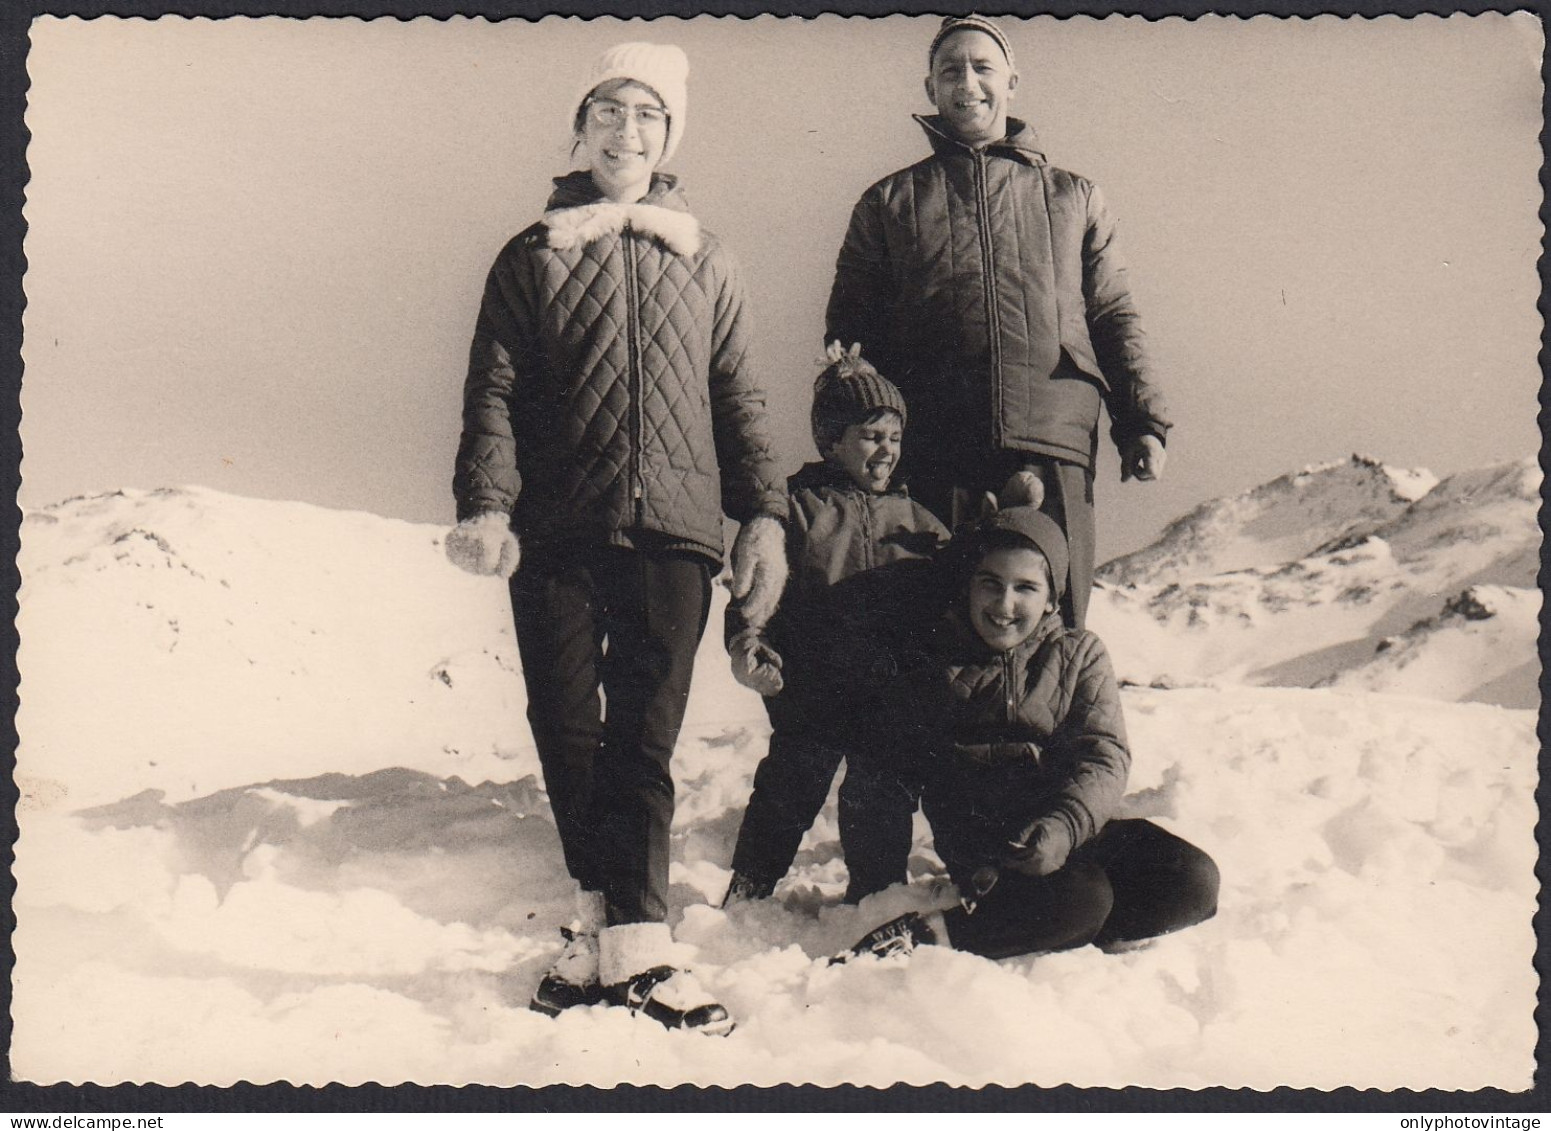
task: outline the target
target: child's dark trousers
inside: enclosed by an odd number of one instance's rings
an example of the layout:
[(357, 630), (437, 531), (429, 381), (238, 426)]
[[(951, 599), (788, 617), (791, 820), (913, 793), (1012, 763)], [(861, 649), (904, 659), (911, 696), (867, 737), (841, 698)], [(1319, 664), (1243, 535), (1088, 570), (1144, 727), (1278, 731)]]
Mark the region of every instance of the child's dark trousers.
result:
[(806, 697), (785, 695), (765, 700), (774, 727), (768, 752), (756, 770), (752, 792), (737, 839), (732, 862), (733, 871), (771, 889), (791, 868), (803, 837), (820, 813), (841, 762), (847, 763), (839, 793), (839, 838), (850, 878), (846, 899), (852, 902), (906, 878), (916, 797), (887, 774), (875, 771), (857, 731), (867, 727), (872, 714), (863, 700), (841, 696), (822, 708)]

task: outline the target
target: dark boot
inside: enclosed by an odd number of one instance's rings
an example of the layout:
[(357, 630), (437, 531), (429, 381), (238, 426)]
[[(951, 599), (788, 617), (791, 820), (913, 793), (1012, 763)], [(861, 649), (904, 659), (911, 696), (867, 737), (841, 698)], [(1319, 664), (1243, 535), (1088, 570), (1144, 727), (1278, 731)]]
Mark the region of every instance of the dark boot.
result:
[(577, 894), (577, 916), (570, 926), (560, 928), (565, 943), (559, 956), (541, 980), (529, 1004), (530, 1009), (553, 1017), (567, 1009), (598, 1004), (603, 1000), (603, 989), (599, 977), (599, 932), (605, 919), (602, 893), (582, 891)]
[(762, 881), (741, 873), (734, 872), (728, 890), (720, 906), (723, 910), (739, 903), (768, 899), (773, 895), (775, 884)]
[(885, 923), (867, 934), (848, 951), (836, 956), (830, 960), (830, 965), (848, 962), (860, 957), (869, 956), (880, 958), (909, 955), (919, 946), (939, 944), (942, 940), (925, 915), (917, 912), (909, 912)]
[(666, 923), (635, 923), (606, 928), (600, 935), (600, 973), (608, 1002), (648, 1016), (668, 1029), (680, 1029), (726, 1037), (735, 1026), (726, 1009), (712, 998), (690, 971), (675, 966), (672, 940)]

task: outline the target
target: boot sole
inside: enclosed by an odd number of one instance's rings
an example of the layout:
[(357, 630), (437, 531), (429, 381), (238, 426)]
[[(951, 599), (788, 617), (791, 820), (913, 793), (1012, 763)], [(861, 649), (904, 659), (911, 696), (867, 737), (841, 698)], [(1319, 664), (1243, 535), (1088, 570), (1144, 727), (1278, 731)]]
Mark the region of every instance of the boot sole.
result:
[(703, 1025), (691, 1026), (665, 1019), (653, 1013), (649, 1003), (643, 1007), (630, 1010), (632, 1014), (646, 1017), (670, 1031), (680, 1031), (712, 1036), (727, 1037), (737, 1026), (730, 1016)]
[(687, 1015), (661, 1006), (650, 998), (643, 1001), (632, 1001), (627, 991), (605, 988), (602, 1000), (611, 1005), (627, 1009), (632, 1016), (644, 1016), (670, 1031), (692, 1032), (712, 1036), (727, 1036), (737, 1027), (731, 1016), (725, 1013), (721, 1018), (698, 1025), (685, 1024), (684, 1020)]
[(536, 995), (530, 1001), (528, 1006), (529, 1010), (551, 1018), (555, 1018), (570, 1009), (587, 1007), (604, 1003), (606, 999), (600, 990), (586, 994), (573, 1001), (562, 1003), (544, 999)]

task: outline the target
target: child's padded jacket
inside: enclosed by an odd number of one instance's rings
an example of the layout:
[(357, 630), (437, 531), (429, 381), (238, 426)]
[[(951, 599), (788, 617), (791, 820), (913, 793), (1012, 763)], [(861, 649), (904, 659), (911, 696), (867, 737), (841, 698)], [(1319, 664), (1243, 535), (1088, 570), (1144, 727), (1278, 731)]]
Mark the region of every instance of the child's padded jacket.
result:
[(1038, 818), (1054, 814), (1067, 823), (1075, 848), (1093, 837), (1116, 812), (1124, 792), (1130, 761), (1117, 682), (1105, 647), (1094, 633), (1064, 627), (1057, 612), (1049, 614), (1030, 638), (1008, 652), (992, 653), (957, 612), (947, 619), (934, 666), (909, 681), (910, 703), (901, 706), (915, 718), (913, 741), (923, 758), (925, 811), (932, 826), (937, 850), (960, 886), (981, 866), (998, 864), (1012, 840)]
[[(891, 679), (904, 663), (899, 652), (923, 630), (922, 609), (937, 581), (928, 561), (949, 536), (944, 526), (899, 485), (877, 495), (860, 488), (842, 470), (820, 460), (806, 465), (788, 479), (789, 518), (786, 533), (789, 578), (779, 608), (763, 634), (782, 656), (786, 698), (842, 695), (857, 687), (874, 687)], [(736, 603), (728, 608), (728, 637), (747, 627)]]

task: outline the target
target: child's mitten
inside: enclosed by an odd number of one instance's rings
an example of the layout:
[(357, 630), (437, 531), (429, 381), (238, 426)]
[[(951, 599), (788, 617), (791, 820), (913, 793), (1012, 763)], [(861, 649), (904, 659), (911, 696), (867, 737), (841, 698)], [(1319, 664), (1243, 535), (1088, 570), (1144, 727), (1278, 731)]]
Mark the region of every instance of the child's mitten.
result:
[(1002, 859), (1003, 866), (1030, 876), (1045, 876), (1057, 871), (1065, 864), (1073, 846), (1073, 839), (1068, 822), (1058, 816), (1052, 815), (1034, 820), (1009, 842), (1009, 849)]
[(478, 575), (497, 575), (509, 578), (517, 567), (520, 556), (519, 546), (506, 515), (498, 512), (485, 512), (461, 521), (445, 538), (445, 553), (451, 562), (468, 572)]
[(1013, 473), (998, 493), (998, 503), (1001, 510), (1017, 506), (1028, 506), (1038, 509), (1043, 505), (1045, 494), (1044, 484), (1036, 471), (1026, 469)]
[(757, 629), (763, 627), (774, 613), (787, 579), (788, 567), (785, 549), (785, 532), (781, 521), (769, 515), (758, 515), (743, 525), (734, 543), (731, 556), (732, 577), (729, 585), (732, 596), (742, 601), (742, 611), (746, 622)]
[(735, 635), (728, 647), (734, 678), (741, 684), (768, 698), (776, 695), (785, 687), (781, 671), (783, 662), (779, 654), (753, 629), (747, 629)]

